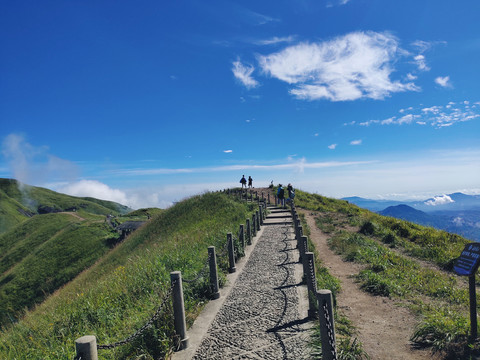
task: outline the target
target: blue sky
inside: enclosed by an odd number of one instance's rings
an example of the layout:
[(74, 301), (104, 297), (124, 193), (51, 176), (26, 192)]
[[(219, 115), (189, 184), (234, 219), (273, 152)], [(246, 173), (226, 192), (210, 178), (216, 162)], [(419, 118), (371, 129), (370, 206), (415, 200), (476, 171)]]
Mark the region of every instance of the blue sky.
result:
[(242, 174), (253, 176), (255, 186), (289, 182), (301, 189), (333, 197), (357, 195), (374, 198), (424, 198), (458, 191), (480, 194), (480, 71), (480, 28), (478, 24), (479, 0), (460, 1), (308, 0), (296, 1), (20, 1), (0, 3), (0, 138), (1, 144), (0, 177), (17, 178), (23, 182), (81, 196), (93, 196), (118, 201), (133, 207), (164, 206), (198, 192), (236, 186)]

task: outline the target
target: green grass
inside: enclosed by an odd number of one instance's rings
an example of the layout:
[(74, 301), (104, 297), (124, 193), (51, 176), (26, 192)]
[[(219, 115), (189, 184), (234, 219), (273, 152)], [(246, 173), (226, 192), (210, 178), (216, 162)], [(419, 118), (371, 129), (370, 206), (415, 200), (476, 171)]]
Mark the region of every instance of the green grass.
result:
[(360, 231), (366, 235), (373, 236), (394, 247), (398, 247), (402, 248), (410, 255), (417, 258), (430, 261), (447, 270), (452, 271), (454, 262), (469, 241), (461, 236), (434, 229), (435, 228), (421, 226), (413, 223), (389, 217), (382, 216), (371, 213), (366, 215)]
[[(92, 267), (32, 311), (27, 313), (23, 319), (0, 334), (0, 358), (17, 359), (48, 359), (73, 358), (75, 351), (74, 339), (87, 334), (96, 334), (99, 345), (121, 340), (134, 332), (148, 320), (168, 293), (170, 271), (181, 270), (184, 278), (192, 278), (203, 269), (207, 258), (207, 246), (214, 245), (218, 250), (224, 247), (227, 232), (238, 233), (239, 224), (251, 217), (252, 205), (236, 202), (225, 194), (208, 193), (184, 201), (161, 213), (115, 248)], [(172, 347), (173, 328), (171, 310), (167, 308), (154, 326), (132, 343), (112, 350), (99, 350), (99, 359), (153, 359), (164, 357)], [(208, 299), (209, 290), (205, 278), (194, 284), (184, 284), (184, 292), (187, 320), (190, 324)]]
[[(355, 329), (351, 322), (336, 306), (336, 298), (341, 289), (341, 285), (339, 280), (330, 274), (329, 270), (323, 264), (314, 245), (309, 240), (308, 245), (308, 251), (314, 253), (315, 271), (317, 285), (317, 289), (327, 289), (331, 291), (334, 305), (334, 317), (337, 341), (337, 351), (339, 360), (367, 360), (368, 356), (362, 347), (362, 345), (355, 336)], [(312, 351), (312, 356), (321, 357), (322, 351), (320, 329), (318, 321), (316, 321), (311, 343)], [(303, 213), (299, 214), (302, 224), (304, 236), (309, 237), (311, 231), (305, 220), (305, 217)]]
[[(331, 236), (331, 246), (348, 261), (354, 261), (366, 266), (357, 275), (357, 279), (364, 290), (375, 295), (392, 297), (404, 301), (419, 318), (418, 326), (412, 332), (412, 340), (421, 346), (428, 346), (450, 359), (469, 359), (479, 355), (480, 343), (468, 344), (469, 324), (468, 316), (469, 301), (466, 283), (453, 275), (453, 265), (468, 241), (460, 236), (389, 217), (383, 217), (340, 200), (328, 199), (321, 196), (297, 191), (298, 197), (297, 206), (321, 212), (316, 220), (319, 228)], [(423, 261), (432, 264), (425, 267)]]
[[(0, 207), (4, 212), (8, 211), (9, 216), (15, 217), (19, 213), (17, 208), (26, 209), (35, 214), (42, 208), (50, 208), (56, 211), (64, 211), (75, 208), (77, 211), (82, 209), (90, 213), (106, 215), (109, 214), (119, 215), (126, 214), (132, 210), (127, 207), (114, 202), (86, 197), (75, 197), (55, 192), (48, 189), (26, 185), (12, 179), (6, 179), (0, 178)], [(8, 206), (3, 206), (8, 200), (12, 204)], [(15, 206), (20, 203), (20, 206)]]
[[(24, 214), (29, 212), (29, 210), (16, 200), (7, 196), (5, 192), (0, 188), (0, 234), (1, 234), (11, 229), (17, 225), (28, 219), (28, 216)], [(22, 211), (20, 213), (19, 209)]]
[[(10, 179), (0, 179), (0, 328), (14, 322), (28, 309), (33, 307), (94, 263), (113, 247), (119, 240), (119, 234), (107, 224), (105, 216), (111, 214), (116, 217), (112, 220), (118, 224), (130, 220), (146, 220), (163, 210), (157, 209), (144, 209), (126, 214), (130, 209), (117, 203), (91, 198), (79, 198), (61, 194), (42, 188), (25, 185)], [(40, 210), (49, 208), (55, 212), (47, 214), (38, 214)]]
[(41, 302), (50, 294), (71, 280), (82, 271), (90, 266), (110, 249), (112, 241), (119, 235), (102, 221), (83, 221), (69, 214), (54, 213), (54, 214), (38, 215), (26, 221), (9, 232), (0, 235), (0, 251), (2, 255), (0, 259), (0, 328), (22, 315), (25, 309), (30, 308), (36, 304)]

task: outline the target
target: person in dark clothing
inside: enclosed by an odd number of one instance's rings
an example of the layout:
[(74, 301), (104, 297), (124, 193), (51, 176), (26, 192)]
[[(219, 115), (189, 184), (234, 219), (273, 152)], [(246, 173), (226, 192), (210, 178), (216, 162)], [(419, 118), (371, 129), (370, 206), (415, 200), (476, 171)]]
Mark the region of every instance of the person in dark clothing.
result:
[(242, 178), (240, 180), (241, 186), (242, 184), (242, 190), (245, 186), (246, 189), (247, 180), (245, 179), (245, 175), (242, 175)]
[(282, 186), (282, 184), (279, 184), (277, 191), (277, 204), (279, 204), (283, 207), (285, 207), (285, 197), (284, 190)]
[(288, 195), (287, 203), (288, 202), (294, 201), (293, 200), (295, 196), (295, 193), (292, 185), (289, 183), (287, 187)]
[(252, 186), (253, 180), (251, 176), (249, 176), (248, 181), (248, 187), (251, 188), (252, 188)]

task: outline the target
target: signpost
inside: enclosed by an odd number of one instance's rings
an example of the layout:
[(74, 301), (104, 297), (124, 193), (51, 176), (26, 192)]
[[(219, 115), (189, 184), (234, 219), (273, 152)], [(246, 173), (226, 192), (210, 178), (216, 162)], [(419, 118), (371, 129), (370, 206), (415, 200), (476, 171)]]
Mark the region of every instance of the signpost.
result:
[(471, 334), (471, 341), (474, 341), (477, 337), (477, 314), (476, 307), (477, 309), (475, 280), (475, 274), (480, 264), (480, 243), (471, 243), (466, 245), (460, 256), (457, 260), (453, 270), (459, 275), (469, 277), (470, 310)]

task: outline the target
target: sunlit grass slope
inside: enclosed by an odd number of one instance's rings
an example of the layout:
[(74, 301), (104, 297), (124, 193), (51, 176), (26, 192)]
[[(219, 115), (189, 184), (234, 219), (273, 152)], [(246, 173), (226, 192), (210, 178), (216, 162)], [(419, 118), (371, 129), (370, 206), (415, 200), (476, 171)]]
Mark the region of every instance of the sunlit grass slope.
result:
[(43, 188), (22, 184), (16, 180), (0, 178), (0, 234), (9, 230), (16, 225), (30, 218), (26, 213), (33, 215), (40, 212), (59, 211), (65, 211), (70, 209), (83, 210), (90, 213), (106, 215), (111, 214), (116, 215), (125, 214), (132, 210), (127, 207), (114, 202), (89, 198), (74, 197), (62, 194)]
[(0, 328), (22, 316), (23, 310), (43, 301), (49, 295), (72, 279), (106, 253), (116, 241), (119, 235), (105, 222), (103, 216), (95, 216), (96, 220), (88, 220), (67, 213), (51, 213), (53, 214), (37, 215), (27, 220), (8, 232), (0, 235)]
[(471, 242), (457, 235), (389, 217), (384, 217), (341, 200), (329, 199), (319, 195), (297, 191), (296, 202), (297, 206), (318, 212), (317, 225), (324, 232), (330, 234), (329, 245), (347, 261), (357, 262), (365, 267), (355, 276), (365, 291), (380, 296), (386, 296), (402, 300), (418, 316), (419, 322), (417, 328), (412, 330), (412, 341), (422, 346), (431, 346), (434, 351), (442, 351), (447, 358), (468, 359), (472, 356), (478, 356), (480, 345), (476, 342), (469, 345), (468, 336), (470, 331), (469, 318), (469, 303), (467, 279), (454, 275), (453, 265), (466, 244)]
[[(246, 218), (250, 218), (254, 205), (237, 202), (226, 195), (218, 193), (206, 193), (186, 200), (159, 214), (105, 256), (92, 267), (56, 293), (17, 323), (0, 333), (0, 359), (70, 359), (75, 355), (74, 339), (87, 334), (96, 335), (99, 343), (103, 344), (122, 340), (144, 324), (153, 314), (169, 291), (169, 275), (171, 271), (180, 270), (185, 278), (192, 278), (203, 269), (207, 259), (207, 246), (215, 245), (219, 253), (224, 249), (227, 232), (237, 233), (240, 223), (244, 223)], [(112, 350), (101, 350), (98, 355), (102, 359), (162, 358), (171, 348), (173, 332), (170, 305), (167, 301), (167, 310), (154, 325), (132, 343)], [(191, 323), (193, 318), (208, 298), (209, 287), (206, 280), (191, 284), (184, 284), (184, 292), (187, 315), (187, 321)], [(223, 271), (227, 271), (227, 263), (220, 258), (219, 265)]]

